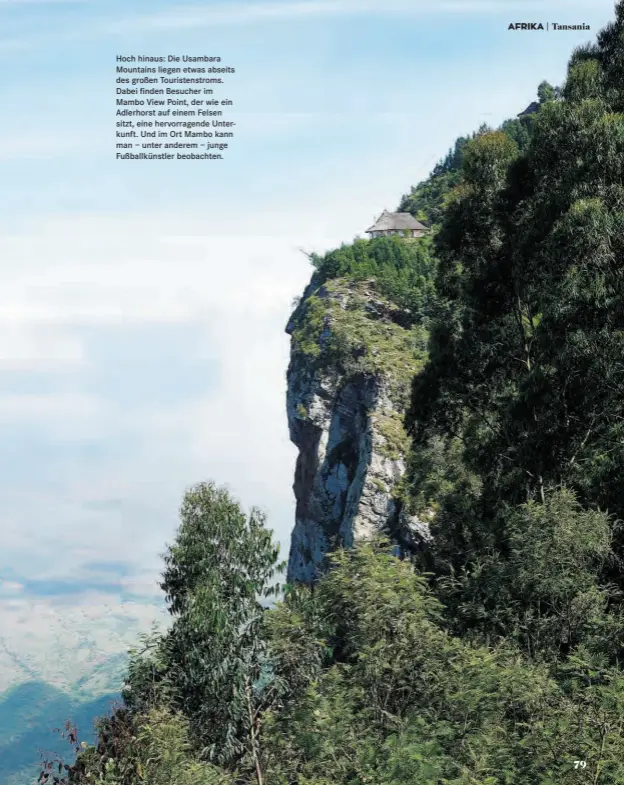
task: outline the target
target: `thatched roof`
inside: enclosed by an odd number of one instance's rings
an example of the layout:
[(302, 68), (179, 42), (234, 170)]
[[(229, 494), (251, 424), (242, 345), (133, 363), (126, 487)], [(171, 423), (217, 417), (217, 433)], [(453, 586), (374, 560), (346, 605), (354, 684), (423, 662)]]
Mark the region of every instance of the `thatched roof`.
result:
[(529, 115), (538, 112), (540, 105), (538, 101), (534, 101), (522, 112), (518, 114), (518, 117)]
[(368, 233), (380, 231), (401, 230), (419, 230), (423, 231), (427, 228), (418, 221), (408, 212), (403, 212), (391, 213), (384, 210), (373, 226), (369, 227), (365, 232)]

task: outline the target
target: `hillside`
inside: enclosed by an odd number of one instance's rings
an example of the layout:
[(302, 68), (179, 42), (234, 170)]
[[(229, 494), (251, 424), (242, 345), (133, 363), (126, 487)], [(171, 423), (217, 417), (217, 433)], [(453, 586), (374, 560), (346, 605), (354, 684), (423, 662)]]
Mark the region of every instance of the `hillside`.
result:
[(71, 599), (54, 597), (6, 602), (0, 615), (0, 663), (2, 675), (0, 686), (0, 782), (10, 785), (29, 785), (39, 770), (40, 750), (64, 751), (66, 744), (53, 729), (63, 727), (68, 718), (73, 717), (86, 738), (90, 738), (94, 719), (109, 708), (113, 698), (119, 699), (128, 660), (127, 651), (136, 639), (137, 631), (149, 629), (151, 623), (165, 620), (162, 603), (155, 603), (149, 598), (124, 598), (123, 602), (114, 603), (108, 595)]
[[(94, 735), (93, 728), (93, 719), (110, 711), (115, 700), (119, 700), (119, 695), (114, 693), (103, 695), (97, 698), (79, 701), (66, 692), (40, 681), (29, 681), (12, 688), (0, 697), (0, 781), (9, 785), (25, 785), (34, 782), (39, 772), (42, 758), (65, 752), (66, 743), (54, 727), (63, 727), (66, 720), (70, 720), (83, 729), (85, 740), (92, 741)], [(55, 720), (59, 725), (53, 726)]]
[(285, 566), (262, 511), (245, 511), (228, 490), (206, 481), (190, 488), (182, 501), (179, 531), (165, 554), (162, 584), (173, 623), (167, 632), (153, 634), (130, 660), (121, 708), (100, 723), (97, 744), (83, 748), (64, 782), (127, 785), (413, 785), (617, 785), (624, 782), (624, 640), (622, 502), (624, 374), (624, 276), (622, 272), (624, 209), (624, 2), (617, 3), (614, 22), (601, 31), (595, 44), (573, 52), (562, 88), (539, 85), (537, 112), (460, 139), (427, 180), (402, 198), (400, 206), (431, 226), (427, 238), (381, 237), (314, 256), (311, 281), (291, 317), (287, 407), (291, 436), (299, 450), (294, 489), (298, 505), (285, 587), (274, 584)]

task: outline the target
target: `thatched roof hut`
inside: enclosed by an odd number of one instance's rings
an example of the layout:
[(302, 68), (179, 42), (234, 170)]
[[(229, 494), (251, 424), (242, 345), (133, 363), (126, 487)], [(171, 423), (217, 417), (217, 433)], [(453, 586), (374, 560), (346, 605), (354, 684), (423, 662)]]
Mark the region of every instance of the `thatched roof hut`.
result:
[(369, 234), (371, 238), (376, 237), (392, 235), (398, 235), (412, 237), (419, 237), (423, 235), (427, 232), (427, 227), (418, 221), (408, 212), (400, 212), (392, 213), (384, 210), (374, 224), (366, 230), (366, 234)]

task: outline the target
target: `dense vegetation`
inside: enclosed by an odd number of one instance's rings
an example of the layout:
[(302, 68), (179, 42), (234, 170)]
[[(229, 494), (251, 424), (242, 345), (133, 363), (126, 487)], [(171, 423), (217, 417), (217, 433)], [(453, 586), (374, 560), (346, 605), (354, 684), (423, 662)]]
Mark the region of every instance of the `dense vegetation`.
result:
[[(512, 643), (462, 640), (447, 629), (442, 605), (409, 561), (397, 559), (386, 543), (368, 543), (331, 556), (332, 567), (315, 587), (290, 587), (282, 601), (265, 610), (260, 599), (277, 590), (272, 580), (279, 556), (257, 511), (246, 515), (224, 490), (205, 483), (188, 491), (182, 509), (182, 522), (175, 544), (169, 548), (163, 581), (174, 623), (169, 633), (148, 637), (132, 658), (125, 691), (125, 706), (100, 722), (99, 745), (81, 750), (66, 782), (117, 785), (233, 785), (237, 783), (323, 785), (341, 783), (412, 784), (534, 783), (619, 782), (624, 775), (623, 752), (624, 677), (581, 644), (554, 668), (551, 660), (526, 656)], [(534, 526), (529, 546), (520, 535), (512, 546), (513, 581), (539, 581), (533, 591), (557, 597), (566, 611), (566, 566), (576, 557), (588, 575), (592, 556), (599, 556), (609, 546), (605, 519), (597, 513), (579, 513), (578, 527), (596, 529), (579, 557), (565, 518), (563, 533), (558, 531), (563, 570), (552, 564), (544, 575), (544, 546), (570, 504), (565, 493), (545, 511), (530, 503), (517, 511), (519, 533), (524, 522)], [(535, 639), (556, 640), (560, 628), (535, 617)], [(585, 760), (592, 780), (581, 780), (574, 760)], [(587, 579), (582, 576), (574, 596), (592, 595)]]
[(341, 278), (358, 281), (374, 278), (378, 293), (392, 300), (396, 306), (407, 309), (412, 313), (415, 321), (420, 321), (430, 313), (435, 297), (435, 286), (434, 282), (436, 262), (430, 237), (414, 240), (406, 240), (396, 236), (366, 240), (358, 239), (350, 245), (345, 245), (322, 256), (311, 254), (311, 260), (316, 270), (309, 288), (316, 288), (330, 280)]
[[(278, 587), (279, 555), (260, 512), (245, 513), (227, 492), (208, 483), (190, 489), (183, 502), (179, 534), (167, 554), (162, 584), (174, 621), (169, 632), (151, 635), (131, 659), (122, 708), (100, 723), (98, 746), (84, 748), (66, 776), (71, 783), (178, 785), (194, 783), (274, 785), (613, 785), (624, 782), (624, 620), (622, 568), (624, 536), (618, 523), (624, 510), (624, 2), (619, 2), (615, 21), (599, 34), (596, 44), (574, 52), (562, 90), (541, 83), (538, 112), (462, 139), (426, 182), (415, 188), (400, 204), (434, 227), (431, 241), (360, 241), (314, 260), (313, 285), (376, 277), (386, 297), (412, 312), (430, 333), (428, 361), (413, 380), (408, 423), (412, 440), (406, 496), (413, 508), (433, 511), (432, 540), (426, 549), (400, 561), (386, 542), (373, 542), (331, 555), (331, 567), (315, 586)], [(281, 598), (267, 608), (271, 593)]]
[[(435, 502), (437, 545), (428, 560), (456, 631), (492, 639), (511, 636), (532, 656), (559, 657), (587, 644), (613, 665), (620, 659), (622, 537), (615, 523), (622, 515), (623, 413), (624, 283), (622, 261), (624, 134), (624, 83), (620, 78), (624, 56), (624, 5), (619, 4), (616, 22), (599, 35), (598, 43), (573, 54), (561, 100), (546, 100), (533, 121), (530, 144), (523, 153), (504, 132), (485, 133), (464, 149), (461, 183), (453, 191), (437, 241), (439, 316), (432, 330), (429, 365), (413, 384), (412, 427), (416, 440), (413, 481), (422, 494), (424, 473), (430, 484), (420, 503)], [(534, 529), (527, 520), (517, 531), (519, 504), (536, 503), (544, 521), (552, 504), (558, 509), (551, 536), (533, 558), (569, 570), (568, 587), (551, 587), (572, 605), (564, 614), (558, 598), (531, 582), (509, 580), (515, 570), (512, 544)], [(563, 624), (558, 641), (533, 640), (530, 629), (538, 615), (542, 624)], [(600, 514), (606, 528), (598, 548), (597, 523), (582, 522), (582, 516)], [(572, 538), (564, 549), (559, 543), (562, 537)], [(589, 595), (575, 596), (584, 584)]]

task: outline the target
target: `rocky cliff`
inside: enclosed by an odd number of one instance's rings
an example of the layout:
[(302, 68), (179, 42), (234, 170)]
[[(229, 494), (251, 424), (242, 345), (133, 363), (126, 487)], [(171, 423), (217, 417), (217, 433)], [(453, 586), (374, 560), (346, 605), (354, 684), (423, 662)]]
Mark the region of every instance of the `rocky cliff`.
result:
[(425, 360), (426, 331), (414, 321), (413, 314), (379, 295), (374, 278), (361, 282), (337, 278), (318, 286), (313, 278), (286, 327), (291, 337), (291, 359), (287, 376), (287, 408), (290, 437), (299, 450), (295, 476), (296, 518), (289, 557), (288, 581), (313, 581), (328, 550), (383, 532), (399, 543), (411, 547), (428, 536), (426, 522), (404, 514), (401, 498), (401, 481), (405, 473), (408, 438), (403, 425), (411, 381)]

